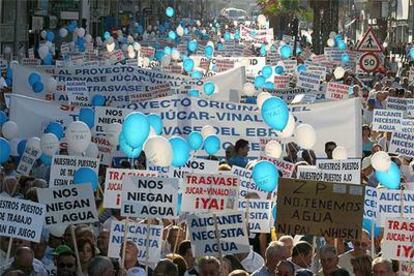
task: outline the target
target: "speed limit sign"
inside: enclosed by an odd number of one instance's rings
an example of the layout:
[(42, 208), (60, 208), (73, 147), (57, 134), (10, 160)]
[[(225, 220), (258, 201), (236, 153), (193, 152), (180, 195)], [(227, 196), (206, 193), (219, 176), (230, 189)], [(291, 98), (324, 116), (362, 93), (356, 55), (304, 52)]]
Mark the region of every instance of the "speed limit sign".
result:
[(369, 52), (364, 54), (360, 57), (360, 61), (359, 64), (362, 70), (366, 71), (367, 72), (371, 72), (376, 71), (376, 70), (380, 65), (380, 61), (376, 54)]

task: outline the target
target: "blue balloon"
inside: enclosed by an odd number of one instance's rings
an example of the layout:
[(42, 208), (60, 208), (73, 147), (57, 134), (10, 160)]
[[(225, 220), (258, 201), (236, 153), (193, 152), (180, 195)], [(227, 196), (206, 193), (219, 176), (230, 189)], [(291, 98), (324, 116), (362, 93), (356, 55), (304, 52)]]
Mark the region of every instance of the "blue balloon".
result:
[(252, 177), (257, 187), (264, 191), (269, 192), (273, 192), (276, 188), (278, 184), (279, 174), (277, 169), (274, 164), (268, 161), (264, 160), (263, 160), (256, 163), (253, 168)]
[(120, 135), (119, 142), (120, 148), (123, 153), (129, 158), (137, 158), (140, 154), (142, 150), (142, 146), (136, 147), (138, 148), (133, 148), (129, 145), (127, 143), (122, 133)]
[(283, 59), (287, 59), (291, 57), (292, 53), (292, 48), (287, 44), (284, 45), (279, 48), (279, 51), (280, 55)]
[(201, 72), (199, 71), (193, 71), (191, 74), (191, 76), (193, 79), (200, 80), (202, 77), (203, 76)]
[(150, 124), (147, 118), (143, 113), (138, 112), (134, 112), (127, 115), (123, 123), (122, 131), (125, 137), (127, 144), (133, 148), (137, 148), (142, 146), (147, 138), (149, 134), (150, 130)]
[(45, 133), (51, 133), (55, 135), (56, 135), (59, 140), (63, 138), (64, 136), (64, 130), (63, 125), (57, 122), (50, 122), (46, 128), (44, 132)]
[(12, 87), (12, 79), (8, 78), (5, 79), (7, 80), (5, 80), (8, 87)]
[(231, 38), (231, 36), (229, 32), (225, 32), (224, 35), (224, 39), (225, 41), (229, 41)]
[(280, 65), (276, 65), (275, 69), (275, 73), (279, 75), (283, 75), (283, 74), (285, 70), (284, 66)]
[(213, 155), (217, 153), (220, 149), (221, 142), (219, 137), (216, 135), (210, 135), (208, 136), (207, 136), (204, 142), (204, 149), (209, 155)]
[(218, 42), (217, 45), (217, 49), (220, 50), (224, 50), (224, 45), (222, 43)]
[(104, 40), (108, 40), (111, 36), (111, 34), (107, 31), (105, 31), (103, 36)]
[(378, 227), (375, 222), (375, 221), (365, 218), (363, 219), (362, 228), (364, 229), (369, 233), (369, 237), (371, 238), (372, 230), (372, 225), (374, 222), (374, 237), (376, 238), (380, 236), (381, 232), (381, 227)]
[(105, 106), (105, 104), (106, 100), (104, 96), (97, 94), (98, 95), (94, 95), (92, 99), (92, 106)]
[(45, 154), (42, 154), (39, 159), (40, 159), (43, 164), (49, 166), (50, 166), (52, 161), (52, 157)]
[(346, 48), (346, 43), (342, 40), (341, 40), (337, 41), (337, 43), (338, 49), (343, 50), (347, 49)]
[(239, 31), (236, 31), (234, 35), (234, 39), (236, 40), (240, 40), (241, 36), (240, 38), (240, 34)]
[(260, 52), (260, 56), (262, 56), (262, 57), (267, 55), (267, 53), (266, 46), (264, 45), (262, 45), (259, 52)]
[(51, 54), (49, 52), (47, 55), (43, 60), (43, 64), (46, 65), (51, 65), (53, 60), (53, 58)]
[(299, 64), (296, 69), (298, 73), (305, 72), (307, 71), (307, 66), (304, 64)]
[(207, 45), (204, 49), (205, 56), (208, 58), (211, 58), (213, 55), (214, 49), (211, 45)]
[(192, 40), (188, 42), (187, 47), (190, 52), (196, 52), (196, 51), (198, 47), (198, 42), (196, 40)]
[(173, 8), (171, 7), (167, 7), (165, 11), (166, 15), (169, 17), (173, 17), (175, 12)]
[(154, 57), (157, 61), (161, 61), (163, 57), (165, 54), (163, 50), (156, 50)]
[(29, 85), (32, 86), (35, 84), (33, 83), (39, 82), (41, 81), (41, 77), (40, 74), (39, 74), (35, 72), (34, 72), (30, 74), (28, 78)]
[(350, 60), (350, 58), (348, 54), (347, 53), (343, 53), (345, 54), (342, 54), (341, 58), (341, 62), (344, 63), (348, 63)]
[(91, 168), (89, 167), (82, 167), (75, 171), (73, 178), (73, 183), (78, 185), (81, 184), (85, 184), (89, 183), (91, 184), (94, 191), (96, 191), (98, 187), (98, 180), (96, 172)]
[(46, 39), (51, 42), (54, 40), (55, 36), (55, 35), (52, 31), (48, 31), (46, 35)]
[(35, 82), (32, 86), (32, 90), (36, 93), (40, 93), (44, 90), (44, 86), (42, 82), (39, 81)]
[(343, 36), (341, 34), (337, 34), (335, 37), (335, 42), (338, 43), (339, 41), (343, 41)]
[(263, 67), (262, 70), (262, 76), (267, 79), (272, 75), (272, 67), (267, 65)]
[(173, 155), (172, 161), (172, 165), (175, 167), (180, 167), (185, 165), (186, 164), (190, 157), (190, 147), (187, 142), (184, 138), (178, 136), (174, 136), (169, 139), (170, 144), (171, 144)]
[(412, 47), (409, 52), (409, 55), (411, 59), (414, 59), (414, 47)]
[(282, 131), (287, 125), (289, 116), (289, 112), (287, 104), (282, 99), (278, 97), (272, 96), (264, 101), (261, 110), (261, 114), (265, 123), (272, 128), (278, 131)]
[(0, 138), (0, 164), (1, 164), (5, 163), (8, 159), (10, 155), (11, 149), (9, 143), (5, 138), (1, 137)]
[(0, 110), (0, 126), (1, 128), (3, 124), (8, 121), (8, 118), (5, 112)]
[(400, 186), (401, 174), (399, 167), (393, 162), (391, 162), (391, 165), (388, 171), (375, 171), (375, 176), (378, 182), (382, 185), (389, 189), (399, 189)]
[(7, 68), (6, 71), (6, 78), (11, 79), (12, 79), (13, 75), (13, 72), (11, 68), (10, 67), (10, 66), (5, 67)]
[(20, 141), (17, 146), (17, 151), (19, 157), (20, 155), (20, 158), (23, 154), (25, 150), (27, 144), (27, 140), (25, 139), (24, 139)]
[(151, 114), (147, 116), (148, 121), (150, 125), (154, 130), (157, 135), (161, 135), (163, 127), (163, 123), (161, 118), (160, 115), (156, 114)]
[(199, 97), (200, 95), (200, 94), (199, 90), (193, 89), (192, 89), (188, 91), (188, 96), (195, 97)]
[(164, 52), (166, 55), (170, 55), (172, 53), (172, 49), (170, 47), (166, 46), (164, 49)]
[(268, 81), (264, 83), (263, 88), (269, 90), (273, 90), (274, 88), (274, 83), (270, 81)]
[(169, 31), (168, 36), (169, 39), (174, 40), (177, 38), (177, 34), (173, 31)]
[(211, 82), (206, 82), (203, 87), (204, 93), (208, 96), (212, 95), (213, 93), (214, 95), (215, 89), (215, 85), (214, 83), (210, 81)]
[(190, 72), (192, 71), (194, 66), (194, 61), (190, 58), (188, 58), (184, 60), (183, 63), (183, 67), (186, 72)]
[(276, 205), (274, 205), (272, 209), (272, 212), (273, 220), (276, 221), (277, 211)]
[(203, 143), (203, 137), (201, 133), (197, 131), (193, 131), (188, 135), (187, 140), (187, 141), (192, 149), (194, 150), (198, 150), (202, 147)]
[(84, 107), (80, 109), (79, 116), (79, 120), (83, 122), (88, 125), (89, 128), (91, 128), (94, 126), (95, 114), (92, 108), (88, 108)]
[(264, 85), (266, 81), (266, 79), (262, 76), (257, 76), (255, 79), (254, 83), (256, 88), (262, 88)]

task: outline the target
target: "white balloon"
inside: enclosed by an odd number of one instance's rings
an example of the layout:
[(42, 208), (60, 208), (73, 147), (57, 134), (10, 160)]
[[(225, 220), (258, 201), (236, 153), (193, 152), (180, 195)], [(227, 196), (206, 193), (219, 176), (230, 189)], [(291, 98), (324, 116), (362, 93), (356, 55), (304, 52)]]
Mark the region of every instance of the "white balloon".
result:
[(336, 32), (332, 31), (331, 33), (330, 31), (329, 38), (334, 39), (336, 35)]
[(50, 49), (51, 50), (53, 46), (52, 42), (50, 41), (46, 41), (45, 45), (49, 48), (47, 49)]
[(18, 138), (14, 138), (10, 140), (9, 143), (11, 150), (11, 151), (10, 155), (13, 156), (19, 156), (17, 149), (18, 145), (23, 139)]
[(141, 46), (138, 42), (134, 42), (133, 45), (134, 50), (139, 51), (140, 51), (141, 47)]
[(130, 42), (130, 44), (134, 42), (134, 40), (133, 36), (129, 35), (128, 34), (127, 40), (129, 44)]
[(77, 30), (77, 35), (80, 37), (84, 37), (85, 36), (86, 30), (82, 27)]
[(202, 135), (204, 139), (207, 137), (207, 136), (216, 134), (216, 130), (214, 129), (215, 128), (209, 125), (206, 125), (202, 127), (201, 132)]
[(261, 92), (257, 97), (257, 104), (260, 110), (262, 106), (264, 102), (264, 101), (271, 97), (271, 94), (268, 92)]
[(335, 68), (334, 72), (334, 76), (336, 79), (340, 79), (344, 77), (345, 73), (344, 67), (343, 69), (341, 66), (339, 66)]
[(377, 151), (379, 152), (374, 153), (371, 158), (371, 164), (373, 168), (377, 171), (386, 171), (390, 168), (391, 164), (391, 159), (387, 152), (381, 151)]
[(283, 138), (288, 138), (292, 136), (294, 132), (295, 128), (295, 120), (294, 116), (290, 113), (289, 112), (289, 117), (288, 122), (286, 126), (281, 132), (277, 131), (276, 132), (278, 136), (279, 137), (285, 139)]
[(110, 143), (112, 145), (117, 146), (119, 143), (119, 135), (122, 130), (122, 124), (118, 123), (119, 122), (115, 122), (106, 126), (105, 133), (106, 137)]
[(43, 154), (50, 156), (54, 155), (58, 150), (59, 148), (59, 140), (55, 134), (51, 133), (46, 133), (41, 137), (40, 144), (41, 149)]
[(44, 59), (47, 55), (49, 53), (49, 49), (48, 46), (44, 45), (43, 45), (39, 47), (38, 52), (39, 55), (41, 59)]
[(89, 43), (93, 41), (93, 39), (91, 35), (90, 34), (86, 34), (85, 36), (85, 40)]
[(161, 66), (164, 67), (168, 66), (170, 64), (171, 60), (171, 55), (164, 55), (161, 60)]
[(52, 78), (54, 77), (49, 77), (46, 81), (46, 92), (50, 92), (52, 93), (56, 92), (57, 87), (57, 83), (56, 79)]
[(147, 160), (157, 166), (165, 167), (171, 165), (172, 157), (172, 150), (171, 145), (167, 139), (161, 136), (156, 136), (148, 139), (144, 145), (144, 149), (146, 156)]
[(301, 124), (296, 127), (296, 128), (294, 132), (295, 134), (295, 140), (296, 142), (301, 148), (309, 150), (310, 149), (315, 145), (317, 139), (315, 130), (314, 129), (311, 125), (307, 124)]
[(68, 32), (69, 31), (65, 28), (61, 28), (59, 31), (59, 35), (61, 38), (65, 38), (67, 36)]
[(179, 60), (180, 58), (180, 52), (179, 54), (178, 50), (174, 49), (171, 54), (172, 59), (175, 60)]
[(249, 82), (245, 83), (243, 87), (243, 91), (246, 96), (254, 96), (254, 95), (256, 91), (253, 83)]
[(336, 160), (344, 160), (348, 159), (348, 156), (346, 148), (342, 146), (338, 146), (333, 150), (332, 155), (333, 159)]
[(113, 52), (113, 51), (115, 48), (115, 43), (113, 42), (109, 44), (106, 44), (107, 51), (109, 52)]
[(46, 39), (47, 31), (46, 30), (42, 30), (40, 34), (40, 36), (44, 39)]
[(130, 59), (134, 59), (136, 56), (136, 54), (134, 50), (130, 51), (128, 51), (128, 56)]
[(95, 143), (91, 142), (88, 146), (85, 153), (87, 157), (93, 158), (97, 158), (99, 154), (99, 150), (97, 145)]
[(69, 148), (74, 152), (78, 153), (82, 153), (85, 152), (91, 141), (91, 132), (89, 128), (84, 122), (79, 121), (75, 121), (70, 124), (66, 130), (65, 136), (68, 144), (68, 148)]
[(282, 147), (279, 142), (275, 140), (272, 140), (268, 142), (265, 147), (265, 154), (273, 158), (280, 158), (280, 157), (282, 153)]
[(17, 137), (18, 135), (19, 129), (17, 124), (13, 121), (8, 120), (10, 121), (5, 122), (2, 127), (2, 136), (8, 140), (10, 140)]
[(176, 28), (176, 32), (178, 36), (182, 37), (184, 34), (184, 28), (180, 25)]
[(330, 37), (327, 41), (327, 45), (330, 47), (334, 47), (335, 45), (335, 40), (331, 38)]
[(26, 148), (30, 148), (32, 153), (35, 153), (35, 157), (36, 159), (40, 157), (42, 153), (41, 146), (41, 142), (40, 138), (36, 137), (30, 137), (32, 138), (28, 139), (26, 146)]
[(201, 21), (199, 20), (198, 21), (197, 19), (196, 24), (199, 28), (201, 25)]
[(262, 14), (260, 14), (259, 16), (258, 14), (257, 21), (258, 25), (261, 26), (265, 25), (267, 20), (266, 21), (266, 17)]

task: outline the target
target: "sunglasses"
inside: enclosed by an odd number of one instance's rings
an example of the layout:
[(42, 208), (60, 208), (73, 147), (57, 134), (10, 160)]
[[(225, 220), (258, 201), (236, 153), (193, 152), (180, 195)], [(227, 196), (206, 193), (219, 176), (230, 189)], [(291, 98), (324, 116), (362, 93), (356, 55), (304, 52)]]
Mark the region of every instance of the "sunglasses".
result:
[(70, 263), (59, 263), (58, 266), (60, 268), (73, 268), (75, 265), (76, 264)]

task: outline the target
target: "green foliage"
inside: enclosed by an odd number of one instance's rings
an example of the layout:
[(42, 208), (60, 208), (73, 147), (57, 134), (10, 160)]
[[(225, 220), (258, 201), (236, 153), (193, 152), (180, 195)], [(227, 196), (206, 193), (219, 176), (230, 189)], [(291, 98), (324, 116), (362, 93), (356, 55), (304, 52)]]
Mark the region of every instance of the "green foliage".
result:
[(263, 14), (270, 16), (276, 16), (284, 14), (290, 16), (297, 16), (300, 20), (309, 21), (313, 21), (313, 13), (312, 9), (301, 6), (299, 0), (257, 0), (257, 2), (260, 7)]

